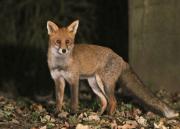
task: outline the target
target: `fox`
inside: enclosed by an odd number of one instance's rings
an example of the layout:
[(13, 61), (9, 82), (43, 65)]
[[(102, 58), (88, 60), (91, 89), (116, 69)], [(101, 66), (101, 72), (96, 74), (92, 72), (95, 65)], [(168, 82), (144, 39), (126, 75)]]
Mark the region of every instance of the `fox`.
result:
[(130, 65), (120, 56), (111, 49), (110, 48), (92, 44), (78, 44), (75, 42), (75, 38), (79, 24), (79, 20), (73, 21), (70, 25), (66, 26), (60, 26), (53, 22), (49, 20), (47, 23), (47, 30), (49, 42), (48, 45), (47, 60), (49, 69), (51, 76), (54, 81), (55, 85), (56, 109), (57, 112), (61, 112), (63, 104), (65, 86), (67, 81), (70, 87), (70, 97), (71, 95), (70, 108), (72, 113), (76, 113), (78, 110), (79, 98), (78, 100), (79, 92), (79, 80), (86, 79), (93, 92), (95, 93), (100, 100), (101, 107), (99, 114), (102, 115), (106, 111), (109, 115), (113, 115), (116, 111), (117, 101), (115, 97), (115, 88), (117, 82), (121, 82), (123, 88), (127, 89), (130, 91), (149, 107), (168, 118), (178, 117), (179, 113), (170, 107), (153, 94), (143, 83), (132, 69)]

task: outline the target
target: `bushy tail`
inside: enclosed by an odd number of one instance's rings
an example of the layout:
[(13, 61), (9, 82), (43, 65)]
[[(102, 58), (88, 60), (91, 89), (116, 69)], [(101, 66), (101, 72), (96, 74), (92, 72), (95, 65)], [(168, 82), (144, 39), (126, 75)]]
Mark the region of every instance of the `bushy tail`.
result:
[(123, 71), (120, 77), (120, 82), (121, 80), (122, 86), (123, 86), (140, 100), (145, 104), (146, 108), (148, 108), (147, 107), (155, 112), (161, 113), (162, 114), (169, 118), (176, 117), (178, 116), (178, 113), (174, 113), (176, 112), (173, 110), (167, 105), (155, 96), (142, 82), (138, 77), (133, 71), (128, 64), (125, 65), (127, 65)]

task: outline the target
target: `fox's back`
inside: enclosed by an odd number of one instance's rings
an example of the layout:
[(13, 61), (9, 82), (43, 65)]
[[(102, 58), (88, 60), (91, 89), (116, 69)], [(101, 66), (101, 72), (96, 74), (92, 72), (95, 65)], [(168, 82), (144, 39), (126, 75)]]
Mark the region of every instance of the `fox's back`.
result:
[(113, 60), (117, 60), (117, 64), (121, 59), (121, 57), (119, 56), (109, 48), (101, 46), (88, 44), (76, 44), (73, 52), (74, 58), (79, 61), (79, 66), (80, 74), (89, 74), (89, 75), (93, 74), (100, 69), (104, 68), (106, 64), (107, 65), (113, 58)]

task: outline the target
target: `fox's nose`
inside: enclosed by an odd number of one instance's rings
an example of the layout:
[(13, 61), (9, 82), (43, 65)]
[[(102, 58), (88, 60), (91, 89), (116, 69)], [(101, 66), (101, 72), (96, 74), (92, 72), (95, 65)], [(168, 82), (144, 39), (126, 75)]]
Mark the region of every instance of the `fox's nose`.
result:
[(62, 53), (66, 53), (66, 49), (62, 49)]

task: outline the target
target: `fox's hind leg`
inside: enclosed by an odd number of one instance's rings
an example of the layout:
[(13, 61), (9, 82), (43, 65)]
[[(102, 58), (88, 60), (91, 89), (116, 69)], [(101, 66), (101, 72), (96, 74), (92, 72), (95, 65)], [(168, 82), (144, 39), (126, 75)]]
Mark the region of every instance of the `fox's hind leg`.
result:
[(104, 85), (99, 75), (97, 74), (94, 76), (96, 77), (96, 81), (98, 85), (98, 86), (101, 91), (105, 96), (106, 97), (107, 97), (104, 89)]
[(112, 81), (114, 80), (110, 78), (106, 79), (102, 78), (105, 80), (101, 80), (101, 79), (97, 74), (96, 78), (98, 85), (101, 90), (101, 91), (107, 99), (108, 101), (108, 109), (107, 111), (109, 115), (113, 115), (116, 109), (117, 102), (115, 96), (115, 81)]
[(102, 114), (103, 114), (106, 109), (107, 105), (107, 101), (106, 98), (99, 87), (97, 83), (97, 81), (95, 77), (89, 77), (88, 80), (88, 82), (94, 93), (100, 98), (102, 108), (101, 106), (100, 116)]
[(108, 113), (109, 115), (113, 115), (114, 114), (116, 109), (117, 103), (114, 92), (115, 88), (114, 89), (115, 85), (116, 84), (110, 84), (106, 83), (105, 86), (105, 91), (108, 101), (108, 105), (109, 103), (108, 108)]

